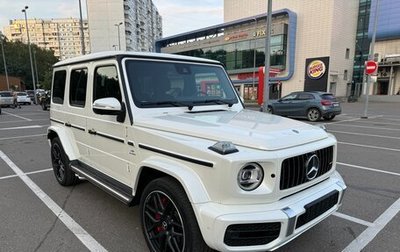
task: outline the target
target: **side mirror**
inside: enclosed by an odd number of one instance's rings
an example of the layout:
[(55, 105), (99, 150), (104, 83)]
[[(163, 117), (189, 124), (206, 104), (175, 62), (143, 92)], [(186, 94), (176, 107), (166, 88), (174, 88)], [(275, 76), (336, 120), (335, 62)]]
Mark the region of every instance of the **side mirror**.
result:
[(93, 104), (93, 111), (97, 114), (114, 115), (118, 115), (121, 111), (121, 105), (119, 101), (115, 98), (112, 97), (108, 98), (103, 98), (95, 100)]
[(117, 99), (113, 97), (108, 97), (110, 98), (103, 98), (95, 100), (93, 104), (93, 110), (96, 114), (107, 115), (117, 115), (117, 121), (120, 122), (124, 122), (126, 114), (126, 108), (124, 103), (121, 104)]

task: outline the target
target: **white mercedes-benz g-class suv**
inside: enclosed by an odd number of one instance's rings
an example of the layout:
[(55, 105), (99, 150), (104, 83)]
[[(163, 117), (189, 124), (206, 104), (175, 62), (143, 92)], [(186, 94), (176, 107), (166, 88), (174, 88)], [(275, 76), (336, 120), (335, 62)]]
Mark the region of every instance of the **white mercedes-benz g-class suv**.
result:
[(149, 53), (105, 52), (65, 60), (54, 65), (50, 115), (51, 125), (48, 129), (52, 163), (56, 179), (63, 186), (73, 185), (83, 177), (129, 205), (139, 204), (144, 237), (151, 251), (258, 251), (273, 250), (283, 245), (332, 214), (341, 204), (346, 185), (336, 169), (337, 142), (335, 137), (321, 128), (282, 117), (245, 109), (223, 66), (217, 61), (176, 55)]

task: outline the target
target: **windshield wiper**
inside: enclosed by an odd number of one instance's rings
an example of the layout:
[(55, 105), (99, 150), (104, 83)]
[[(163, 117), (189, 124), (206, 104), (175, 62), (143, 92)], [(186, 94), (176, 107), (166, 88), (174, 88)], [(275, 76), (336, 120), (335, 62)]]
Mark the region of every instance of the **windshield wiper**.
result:
[(205, 99), (207, 100), (193, 101), (193, 103), (198, 104), (211, 104), (209, 103), (221, 105), (223, 104), (227, 104), (230, 107), (232, 107), (235, 102), (235, 100), (233, 99), (229, 100), (213, 99)]
[(190, 110), (193, 108), (193, 104), (191, 103), (176, 101), (163, 101), (149, 102), (145, 101), (147, 102), (141, 102), (141, 105), (145, 106), (160, 105), (170, 105), (174, 107), (188, 107), (189, 111)]

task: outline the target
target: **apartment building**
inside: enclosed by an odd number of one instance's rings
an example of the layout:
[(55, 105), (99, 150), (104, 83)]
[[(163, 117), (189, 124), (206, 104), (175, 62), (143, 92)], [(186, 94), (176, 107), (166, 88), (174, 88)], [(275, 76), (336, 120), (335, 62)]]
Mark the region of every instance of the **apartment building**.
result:
[[(77, 18), (64, 18), (60, 19), (27, 19), (30, 39), (31, 43), (36, 45), (41, 48), (54, 51), (54, 55), (61, 60), (74, 57), (82, 54), (81, 39), (80, 20)], [(10, 24), (4, 28), (4, 34), (9, 40), (14, 42), (19, 41), (26, 44), (28, 40), (27, 37), (26, 24), (25, 19), (16, 19), (14, 20), (10, 20)], [(85, 48), (85, 54), (90, 52), (90, 46), (87, 20), (83, 20), (83, 24)]]
[(162, 21), (157, 9), (151, 0), (87, 0), (89, 30), (91, 38), (91, 48), (92, 52), (112, 50), (143, 51), (155, 51), (154, 46), (155, 40), (161, 38), (162, 34)]

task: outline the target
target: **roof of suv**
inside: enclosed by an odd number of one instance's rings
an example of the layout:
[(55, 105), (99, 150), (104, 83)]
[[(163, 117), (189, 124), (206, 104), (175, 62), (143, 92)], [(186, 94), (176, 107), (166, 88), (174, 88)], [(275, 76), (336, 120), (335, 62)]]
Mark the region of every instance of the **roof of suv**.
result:
[(141, 58), (164, 59), (173, 59), (187, 61), (192, 61), (204, 63), (221, 64), (220, 62), (212, 60), (201, 58), (192, 57), (173, 54), (160, 53), (142, 52), (137, 52), (115, 51), (103, 51), (105, 52), (100, 52), (76, 57), (64, 60), (57, 63), (52, 66), (57, 67), (65, 65), (73, 64), (95, 60), (102, 59), (110, 58), (114, 58), (119, 56), (124, 57), (137, 57)]

